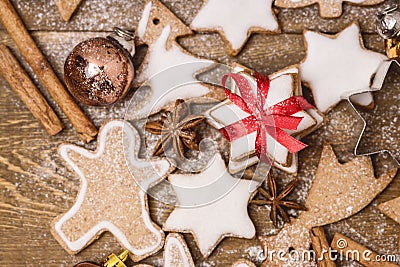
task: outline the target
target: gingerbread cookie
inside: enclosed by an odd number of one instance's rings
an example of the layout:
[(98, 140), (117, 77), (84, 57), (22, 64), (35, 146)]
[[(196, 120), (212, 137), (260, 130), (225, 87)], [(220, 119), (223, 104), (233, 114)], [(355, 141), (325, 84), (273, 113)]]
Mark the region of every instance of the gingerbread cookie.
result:
[(185, 242), (183, 237), (179, 234), (174, 233), (170, 233), (166, 238), (163, 257), (164, 259), (164, 267), (195, 267), (190, 251)]
[[(165, 243), (163, 257), (164, 262), (163, 267), (193, 267), (195, 266), (189, 249), (186, 244), (182, 235), (175, 233), (170, 233), (166, 238)], [(146, 264), (141, 264), (139, 265), (135, 265), (135, 267), (154, 267)]]
[[(301, 80), (312, 92), (316, 107), (322, 112), (326, 113), (340, 102), (342, 98), (348, 97), (351, 92), (355, 92), (368, 91), (373, 76), (377, 71), (381, 63), (387, 59), (385, 55), (368, 50), (364, 47), (359, 27), (357, 23), (353, 23), (341, 32), (335, 35), (328, 35), (310, 31), (305, 31), (304, 34), (305, 45), (307, 49), (307, 55), (300, 65)], [(370, 106), (374, 103), (371, 93), (366, 93), (357, 96), (353, 99), (358, 105), (365, 106)]]
[(82, 0), (55, 0), (55, 3), (58, 9), (58, 10), (62, 17), (64, 21), (68, 22), (75, 11), (79, 6), (81, 4)]
[(257, 183), (253, 181), (233, 178), (227, 171), (225, 164), (220, 155), (218, 153), (208, 167), (202, 172), (198, 174), (171, 174), (168, 178), (172, 185), (176, 193), (179, 204), (169, 216), (162, 228), (166, 231), (170, 231), (188, 233), (192, 233), (203, 257), (210, 255), (219, 242), (225, 237), (231, 236), (250, 239), (254, 237), (255, 233), (255, 228), (248, 214), (247, 209), (248, 202), (252, 197)]
[[(295, 95), (301, 96), (301, 87), (298, 68), (297, 66), (293, 66), (270, 75), (270, 88), (266, 100), (266, 107), (270, 107), (282, 101)], [(231, 142), (231, 148), (229, 166), (229, 172), (235, 173), (259, 161), (255, 155), (255, 144), (257, 133), (253, 132)], [(235, 122), (245, 118), (250, 115), (228, 100), (226, 100), (212, 108), (205, 113), (209, 123), (218, 129), (221, 129)], [(293, 173), (297, 173), (297, 158), (296, 153), (290, 153), (288, 149), (271, 137), (267, 139), (268, 145), (268, 152), (270, 157), (276, 166), (288, 172)], [(300, 138), (320, 126), (324, 120), (323, 116), (315, 109), (311, 108), (306, 110), (300, 111), (292, 115), (302, 119), (296, 130), (286, 130), (287, 134)], [(255, 78), (245, 73), (251, 70), (240, 65), (236, 64), (232, 67), (235, 73), (242, 73), (255, 91), (257, 87), (257, 83)], [(235, 85), (230, 91), (237, 94), (239, 93), (238, 89)]]
[[(386, 188), (393, 179), (398, 169), (392, 170), (378, 178), (374, 177), (374, 171), (370, 157), (366, 156), (355, 157), (352, 161), (343, 164), (339, 163), (330, 145), (324, 144), (317, 170), (308, 196), (305, 205), (309, 211), (302, 211), (297, 219), (293, 220), (291, 224), (285, 224), (281, 231), (277, 235), (268, 237), (261, 237), (260, 239), (264, 246), (271, 251), (285, 251), (288, 256), (290, 248), (299, 253), (301, 253), (309, 251), (311, 240), (310, 234), (313, 227), (321, 226), (339, 221), (354, 215), (365, 207), (381, 192)], [(274, 258), (272, 261), (268, 259), (263, 263), (263, 266), (297, 266), (301, 267), (310, 265), (309, 260), (301, 261), (289, 261), (284, 262)]]
[(69, 253), (74, 254), (79, 252), (100, 236), (105, 231), (109, 231), (114, 235), (124, 248), (128, 249), (133, 260), (140, 260), (158, 251), (162, 247), (164, 238), (163, 232), (156, 224), (151, 221), (148, 211), (146, 190), (151, 186), (159, 181), (171, 171), (171, 166), (167, 160), (141, 160), (137, 158), (140, 145), (140, 138), (137, 132), (129, 123), (119, 120), (114, 120), (105, 124), (100, 131), (96, 151), (90, 151), (74, 145), (62, 145), (59, 150), (61, 156), (81, 178), (81, 186), (75, 203), (70, 210), (54, 219), (51, 225), (51, 232), (57, 240)]
[(382, 203), (378, 205), (378, 209), (387, 216), (393, 220), (400, 224), (400, 196), (389, 201)]
[(218, 32), (222, 37), (227, 47), (228, 54), (235, 56), (242, 50), (251, 34), (255, 32), (271, 32), (275, 33), (279, 32), (279, 26), (272, 8), (272, 0), (253, 0), (250, 5), (247, 0), (230, 1), (232, 0), (205, 0), (201, 9), (194, 19), (191, 24), (191, 28), (197, 31), (204, 32)]
[[(138, 90), (135, 95), (139, 95), (143, 92), (150, 88), (150, 94), (144, 99), (140, 97), (132, 104), (135, 108), (129, 111), (128, 115), (129, 119), (145, 118), (152, 114), (157, 113), (167, 105), (173, 105), (176, 99), (187, 99), (204, 96), (215, 97), (218, 93), (218, 89), (200, 82), (196, 79), (196, 75), (212, 67), (216, 63), (211, 60), (201, 59), (192, 55), (181, 47), (176, 41), (176, 37), (192, 34), (192, 31), (170, 11), (162, 4), (157, 0), (151, 0), (146, 3), (139, 25), (137, 33), (139, 38), (148, 45), (148, 51), (143, 62), (137, 71), (137, 75), (135, 81), (137, 86), (141, 86)], [(221, 98), (223, 95), (223, 90), (219, 89)]]
[(384, 2), (384, 0), (275, 0), (275, 5), (279, 7), (286, 8), (296, 8), (303, 7), (315, 4), (319, 5), (320, 16), (324, 18), (334, 18), (342, 16), (342, 6), (343, 2), (347, 2), (358, 5), (373, 5), (378, 4)]

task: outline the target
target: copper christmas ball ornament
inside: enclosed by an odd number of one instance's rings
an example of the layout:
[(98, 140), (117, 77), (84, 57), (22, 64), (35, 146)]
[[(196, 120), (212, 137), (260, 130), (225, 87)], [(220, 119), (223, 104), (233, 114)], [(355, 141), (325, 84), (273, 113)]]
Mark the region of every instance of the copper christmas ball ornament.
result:
[(116, 39), (109, 37), (105, 38), (97, 37), (83, 41), (76, 46), (66, 60), (64, 68), (64, 76), (67, 87), (72, 95), (79, 101), (84, 104), (91, 105), (106, 105), (114, 103), (124, 97), (129, 90), (134, 76), (134, 68), (132, 63), (131, 56)]

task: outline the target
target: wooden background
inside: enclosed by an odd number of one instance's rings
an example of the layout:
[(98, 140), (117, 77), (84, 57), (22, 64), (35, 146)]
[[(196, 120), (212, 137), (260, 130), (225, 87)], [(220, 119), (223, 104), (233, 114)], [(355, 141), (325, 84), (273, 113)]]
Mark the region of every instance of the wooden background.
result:
[[(120, 253), (121, 247), (108, 232), (78, 255), (72, 256), (62, 249), (49, 232), (49, 224), (55, 216), (67, 210), (73, 203), (79, 187), (79, 179), (60, 159), (56, 151), (59, 144), (69, 142), (82, 145), (71, 126), (54, 102), (50, 102), (62, 119), (67, 128), (57, 136), (49, 137), (21, 102), (4, 79), (0, 78), (0, 266), (71, 266), (83, 260), (99, 261), (111, 252)], [(194, 54), (227, 64), (236, 61), (265, 74), (273, 72), (300, 61), (306, 55), (301, 34), (305, 28), (334, 34), (343, 29), (354, 20), (359, 21), (367, 48), (384, 53), (383, 41), (375, 32), (375, 12), (398, 2), (398, 0), (387, 0), (383, 4), (372, 7), (360, 7), (344, 4), (344, 12), (341, 18), (328, 20), (319, 18), (317, 5), (300, 9), (281, 9), (277, 10), (282, 33), (277, 35), (254, 34), (238, 57), (227, 57), (221, 38), (216, 34), (198, 34), (180, 39), (178, 43)], [(56, 70), (58, 75), (62, 78), (64, 59), (78, 42), (94, 36), (104, 36), (116, 26), (128, 29), (136, 28), (145, 2), (141, 0), (85, 0), (69, 23), (63, 22), (52, 0), (12, 0), (13, 4), (42, 50)], [(317, 165), (322, 140), (332, 143), (340, 161), (347, 161), (353, 157), (352, 152), (362, 125), (347, 103), (343, 102), (328, 114), (329, 123), (303, 140), (311, 146), (300, 153), (299, 176), (303, 181), (291, 197), (303, 203)], [(398, 249), (400, 226), (379, 212), (375, 205), (400, 195), (400, 180), (397, 176), (390, 186), (366, 209), (346, 220), (325, 227), (330, 239), (336, 230), (380, 253), (400, 256)], [(371, 127), (363, 144), (367, 148), (378, 148), (381, 143), (395, 151), (399, 151), (399, 121), (394, 120), (390, 140), (382, 129), (392, 120), (387, 119), (388, 109), (398, 111), (400, 72), (393, 69), (391, 77), (381, 92), (375, 94), (379, 115), (376, 119), (380, 124), (379, 128)], [(197, 266), (228, 266), (239, 258), (247, 258), (259, 264), (255, 254), (261, 248), (258, 241), (233, 238), (226, 238), (209, 257), (203, 260), (190, 234), (185, 236)], [(107, 119), (124, 117), (127, 100), (110, 107), (83, 107), (89, 117), (99, 126)], [(161, 1), (188, 25), (201, 5), (201, 1), (189, 0), (163, 0)], [(249, 213), (257, 228), (257, 235), (269, 234), (274, 231), (269, 221), (267, 208), (249, 205)], [(150, 199), (150, 208), (153, 219), (160, 225), (165, 221), (172, 208)], [(0, 24), (0, 42), (9, 45), (48, 99), (48, 95), (19, 54), (8, 34)], [(377, 174), (385, 172), (393, 163), (387, 155), (373, 158)], [(143, 261), (162, 267), (162, 251)], [(288, 182), (292, 177), (275, 170), (280, 186)], [(355, 263), (342, 261), (337, 266), (359, 266)], [(373, 123), (374, 117), (370, 111), (363, 111)], [(93, 143), (86, 147), (93, 149)]]

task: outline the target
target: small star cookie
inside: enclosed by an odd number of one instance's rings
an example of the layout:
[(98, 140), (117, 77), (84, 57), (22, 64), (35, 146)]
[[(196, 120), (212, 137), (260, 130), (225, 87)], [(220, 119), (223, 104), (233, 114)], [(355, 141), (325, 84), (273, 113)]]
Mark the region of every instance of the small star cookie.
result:
[[(326, 113), (332, 108), (340, 102), (342, 98), (347, 96), (352, 92), (368, 91), (370, 85), (371, 79), (382, 62), (387, 59), (385, 55), (366, 49), (363, 44), (358, 23), (353, 23), (341, 32), (335, 35), (328, 35), (306, 30), (304, 34), (305, 45), (307, 49), (307, 54), (305, 59), (301, 62), (300, 67), (301, 80), (312, 92), (316, 107), (322, 112)], [(359, 105), (366, 106), (372, 105), (373, 99), (371, 93), (367, 93), (358, 96), (354, 99)]]
[(234, 56), (238, 54), (244, 46), (250, 36), (254, 32), (279, 32), (279, 26), (272, 8), (272, 0), (252, 0), (250, 4), (247, 0), (206, 0), (199, 12), (191, 23), (191, 28), (197, 31), (204, 32), (219, 32), (227, 46), (227, 50), (229, 54)]
[(168, 160), (139, 160), (137, 156), (140, 146), (140, 138), (137, 132), (129, 123), (118, 120), (114, 120), (107, 123), (101, 128), (98, 139), (97, 151), (90, 151), (74, 145), (62, 145), (59, 150), (61, 156), (81, 178), (81, 184), (76, 201), (69, 211), (54, 219), (51, 226), (51, 232), (57, 240), (69, 253), (74, 254), (79, 252), (100, 236), (105, 231), (109, 231), (114, 235), (124, 248), (128, 250), (134, 260), (140, 260), (158, 251), (163, 246), (164, 233), (156, 224), (151, 221), (148, 211), (146, 191), (149, 187), (163, 179), (171, 170)]
[[(269, 76), (271, 81), (268, 95), (266, 101), (266, 106), (270, 107), (294, 95), (301, 95), (301, 86), (299, 78), (299, 71), (297, 65), (280, 71)], [(231, 142), (230, 151), (229, 171), (234, 174), (247, 167), (257, 163), (259, 160), (255, 153), (255, 144), (257, 133), (253, 132)], [(209, 123), (218, 129), (220, 129), (237, 121), (241, 120), (250, 115), (243, 111), (229, 100), (226, 100), (207, 111), (205, 115)], [(274, 162), (275, 166), (290, 173), (297, 173), (297, 158), (296, 153), (290, 153), (288, 149), (267, 134), (267, 145), (269, 156)], [(284, 130), (289, 134), (299, 138), (312, 131), (321, 125), (324, 120), (323, 116), (315, 109), (309, 109), (292, 114), (303, 119), (295, 130)], [(235, 63), (233, 67), (234, 73), (240, 73), (248, 69)], [(255, 91), (257, 86), (255, 79), (249, 75), (244, 75)], [(231, 92), (238, 94), (238, 90), (235, 86)]]
[(319, 5), (320, 16), (324, 18), (334, 18), (342, 16), (342, 6), (343, 2), (347, 2), (358, 5), (373, 5), (378, 4), (384, 2), (384, 0), (275, 0), (275, 5), (279, 7), (286, 8), (296, 8), (308, 6), (315, 4)]
[[(186, 100), (192, 98), (204, 96), (216, 97), (219, 88), (204, 84), (196, 79), (197, 75), (213, 67), (215, 63), (214, 61), (199, 58), (192, 55), (181, 47), (176, 41), (176, 37), (194, 34), (186, 25), (161, 3), (157, 0), (149, 0), (145, 6), (137, 31), (138, 36), (144, 43), (148, 45), (148, 50), (143, 62), (137, 72), (136, 81), (136, 87), (140, 87), (134, 96), (139, 95), (150, 87), (150, 95), (145, 97), (132, 97), (134, 103), (130, 103), (133, 109), (128, 111), (127, 117), (130, 119), (144, 118), (156, 113), (168, 105), (172, 105), (178, 98)], [(219, 89), (221, 97), (223, 96), (223, 90)]]
[(164, 231), (187, 232), (192, 233), (203, 256), (207, 257), (224, 237), (232, 236), (250, 239), (254, 237), (255, 233), (255, 228), (248, 214), (247, 209), (248, 202), (254, 194), (254, 181), (233, 178), (227, 171), (220, 154), (217, 154), (214, 159), (204, 171), (198, 174), (170, 174), (169, 179), (177, 195), (179, 206), (172, 212), (163, 226)]

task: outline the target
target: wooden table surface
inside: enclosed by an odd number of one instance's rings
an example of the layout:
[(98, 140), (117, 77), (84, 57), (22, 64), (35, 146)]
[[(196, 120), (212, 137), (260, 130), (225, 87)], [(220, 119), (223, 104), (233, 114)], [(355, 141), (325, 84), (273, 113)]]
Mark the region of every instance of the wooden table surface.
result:
[[(49, 232), (49, 224), (55, 216), (67, 210), (73, 203), (79, 187), (79, 178), (60, 159), (56, 148), (62, 143), (67, 142), (82, 145), (69, 122), (48, 95), (17, 50), (9, 35), (0, 24), (0, 42), (9, 45), (62, 119), (66, 127), (63, 132), (50, 138), (18, 98), (4, 79), (0, 77), (0, 255), (0, 266), (70, 266), (82, 260), (99, 261), (111, 252), (119, 253), (122, 248), (108, 232), (78, 255), (73, 256), (64, 251)], [(179, 43), (193, 54), (228, 64), (236, 61), (265, 74), (271, 73), (298, 62), (305, 57), (302, 32), (305, 28), (335, 34), (353, 21), (358, 21), (362, 30), (366, 48), (384, 53), (383, 41), (375, 32), (375, 12), (398, 2), (398, 0), (388, 0), (381, 5), (370, 7), (359, 7), (345, 4), (342, 18), (326, 20), (319, 17), (317, 5), (299, 9), (277, 9), (279, 22), (283, 33), (275, 35), (259, 34), (253, 35), (240, 55), (236, 57), (229, 57), (225, 52), (223, 43), (218, 34), (199, 34), (179, 39)], [(61, 18), (52, 0), (12, 0), (13, 4), (40, 47), (55, 69), (59, 77), (63, 77), (63, 66), (65, 58), (75, 45), (81, 41), (94, 36), (105, 36), (115, 26), (133, 30), (137, 25), (145, 2), (141, 0), (85, 0), (69, 23), (65, 23)], [(322, 141), (331, 142), (341, 162), (353, 158), (352, 151), (361, 128), (361, 123), (347, 103), (343, 102), (327, 115), (329, 120), (326, 125), (303, 140), (311, 146), (300, 153), (299, 176), (303, 182), (292, 197), (303, 203), (316, 169)], [(337, 230), (379, 253), (400, 255), (398, 249), (400, 226), (379, 212), (377, 204), (400, 196), (400, 180), (397, 176), (389, 187), (364, 210), (348, 219), (325, 227), (329, 240)], [(203, 259), (191, 235), (184, 235), (197, 266), (228, 266), (239, 258), (247, 258), (259, 264), (255, 254), (261, 248), (257, 239), (251, 240), (227, 238), (221, 243), (209, 258)], [(375, 94), (375, 99), (380, 108), (398, 107), (400, 80), (400, 71), (394, 71), (386, 85), (389, 89)], [(128, 99), (110, 107), (82, 107), (98, 127), (107, 119), (123, 118)], [(161, 0), (165, 5), (188, 25), (202, 4), (200, 0)], [(264, 235), (272, 232), (267, 208), (249, 205), (249, 212), (257, 230), (257, 235)], [(150, 209), (153, 220), (161, 225), (173, 209), (150, 198)], [(373, 148), (387, 141), (380, 128), (371, 128), (364, 143), (364, 147)], [(393, 163), (389, 157), (379, 156), (373, 158), (377, 174), (386, 172)], [(399, 124), (394, 127), (394, 141), (389, 149), (399, 152)], [(162, 266), (162, 251), (143, 261), (158, 266)], [(280, 185), (294, 178), (275, 170)], [(341, 261), (337, 266), (359, 266), (354, 262)], [(362, 111), (373, 120), (370, 111)], [(94, 149), (94, 144), (89, 144), (88, 148)], [(379, 120), (383, 125), (386, 120)], [(385, 116), (384, 110), (380, 116)]]

